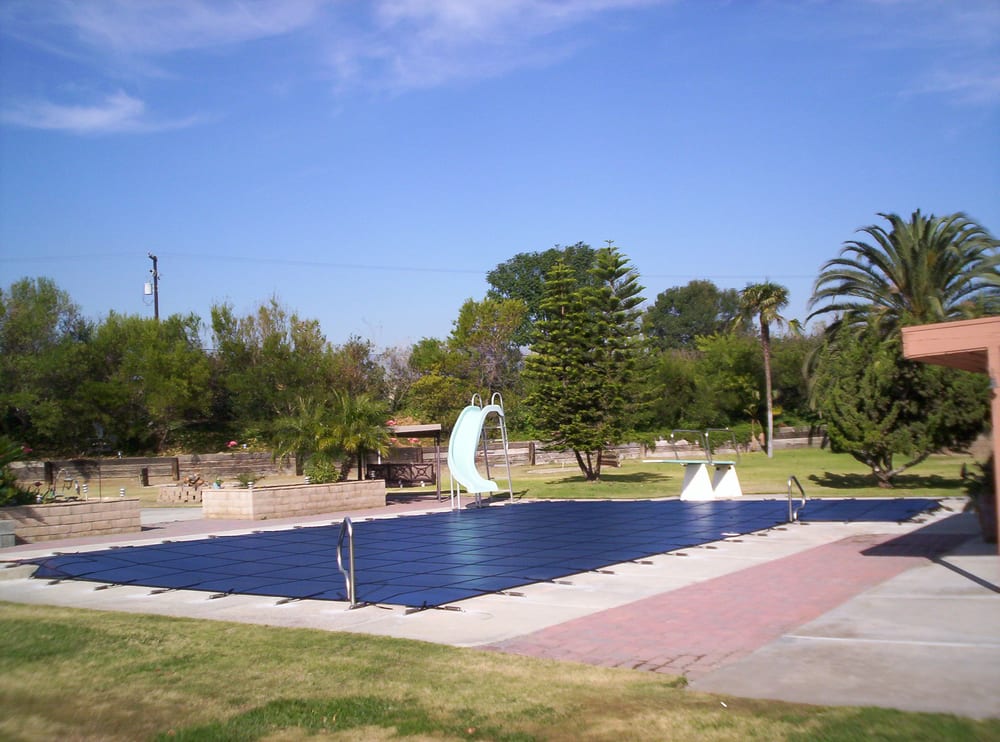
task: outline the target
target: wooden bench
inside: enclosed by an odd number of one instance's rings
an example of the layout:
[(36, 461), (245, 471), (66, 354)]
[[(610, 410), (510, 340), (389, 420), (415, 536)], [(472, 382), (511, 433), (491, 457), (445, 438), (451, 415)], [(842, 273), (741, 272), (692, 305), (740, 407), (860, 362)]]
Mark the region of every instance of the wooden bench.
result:
[(435, 463), (431, 462), (398, 462), (388, 463), (368, 464), (368, 478), (373, 479), (384, 479), (388, 487), (394, 484), (410, 486), (436, 483)]

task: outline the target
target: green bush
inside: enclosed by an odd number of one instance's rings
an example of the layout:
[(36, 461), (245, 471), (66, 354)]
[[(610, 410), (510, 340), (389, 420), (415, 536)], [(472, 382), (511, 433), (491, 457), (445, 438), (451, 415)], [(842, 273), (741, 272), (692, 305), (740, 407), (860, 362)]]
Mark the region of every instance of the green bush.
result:
[(249, 486), (263, 479), (263, 476), (253, 472), (242, 472), (237, 475), (237, 479), (241, 488), (249, 488)]
[(984, 501), (996, 501), (996, 484), (994, 474), (994, 457), (992, 453), (985, 463), (975, 462), (974, 467), (979, 471), (970, 471), (963, 465), (961, 475), (963, 482), (963, 487), (975, 505)]
[(339, 481), (340, 477), (339, 465), (329, 457), (321, 454), (313, 454), (307, 461), (304, 467), (304, 474), (309, 477), (310, 483), (317, 484), (333, 483)]
[(34, 501), (35, 496), (18, 485), (16, 476), (11, 465), (23, 457), (23, 448), (5, 436), (0, 436), (0, 506), (26, 504)]

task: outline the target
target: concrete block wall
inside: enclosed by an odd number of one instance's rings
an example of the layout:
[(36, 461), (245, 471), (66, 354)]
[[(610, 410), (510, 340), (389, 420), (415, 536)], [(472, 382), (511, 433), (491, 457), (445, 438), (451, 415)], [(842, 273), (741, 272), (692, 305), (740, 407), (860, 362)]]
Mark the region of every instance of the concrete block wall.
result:
[(55, 485), (57, 489), (62, 487), (66, 480), (78, 480), (82, 482), (96, 481), (100, 476), (107, 479), (116, 478), (135, 478), (138, 482), (141, 472), (145, 469), (151, 479), (165, 479), (174, 480), (177, 476), (177, 457), (127, 457), (119, 458), (110, 456), (97, 459), (59, 459), (47, 461), (22, 461), (13, 463), (12, 468), (20, 482), (40, 481)]
[(140, 516), (140, 499), (128, 498), (42, 504), (0, 508), (0, 519), (14, 522), (16, 542), (21, 543), (33, 543), (41, 541), (97, 535), (105, 535), (137, 532), (141, 531)]
[(294, 456), (274, 459), (270, 452), (254, 452), (235, 451), (222, 453), (181, 455), (177, 457), (181, 477), (200, 475), (207, 481), (220, 477), (227, 480), (237, 479), (241, 474), (271, 475), (294, 474), (296, 470), (296, 461)]
[(258, 520), (322, 514), (346, 510), (382, 507), (386, 505), (386, 492), (384, 480), (366, 480), (326, 484), (297, 484), (236, 489), (224, 488), (220, 489), (202, 488), (202, 508), (205, 518), (220, 518)]
[(207, 481), (220, 477), (234, 480), (241, 474), (254, 474), (262, 476), (290, 474), (295, 473), (297, 466), (295, 456), (274, 459), (271, 453), (235, 450), (231, 452), (180, 455), (175, 457), (121, 457), (111, 456), (89, 459), (70, 459), (26, 461), (14, 462), (12, 468), (19, 481), (26, 483), (40, 481), (54, 484), (57, 490), (63, 488), (66, 480), (76, 480), (80, 482), (91, 482), (100, 478), (133, 478), (140, 481), (144, 470), (150, 481), (176, 481), (188, 476), (200, 475)]

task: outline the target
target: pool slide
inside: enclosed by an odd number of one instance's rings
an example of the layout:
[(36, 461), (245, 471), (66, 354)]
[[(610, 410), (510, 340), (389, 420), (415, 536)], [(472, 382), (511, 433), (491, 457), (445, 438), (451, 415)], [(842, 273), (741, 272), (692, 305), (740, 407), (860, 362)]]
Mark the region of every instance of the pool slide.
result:
[(483, 430), (484, 424), (489, 414), (495, 413), (503, 417), (503, 409), (499, 405), (491, 404), (483, 407), (468, 405), (461, 412), (452, 431), (449, 443), (447, 461), (452, 482), (452, 493), (453, 505), (461, 487), (478, 498), (481, 493), (499, 491), (498, 485), (493, 481), (483, 478), (476, 467), (476, 456)]

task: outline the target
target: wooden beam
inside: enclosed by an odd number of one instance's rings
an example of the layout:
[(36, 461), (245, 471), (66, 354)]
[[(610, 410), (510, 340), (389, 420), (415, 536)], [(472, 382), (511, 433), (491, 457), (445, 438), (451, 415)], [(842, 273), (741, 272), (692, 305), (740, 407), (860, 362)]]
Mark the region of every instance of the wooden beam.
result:
[(972, 320), (964, 320), (903, 328), (903, 352), (907, 359), (943, 365), (980, 373), (988, 373), (988, 348), (1000, 346), (1000, 317), (989, 317)]
[[(903, 356), (911, 360), (948, 366), (989, 375), (991, 391), (992, 442), (994, 467), (994, 481), (1000, 483), (1000, 316), (978, 319), (941, 323), (903, 328)], [(1000, 521), (998, 523), (998, 549), (1000, 549)]]

